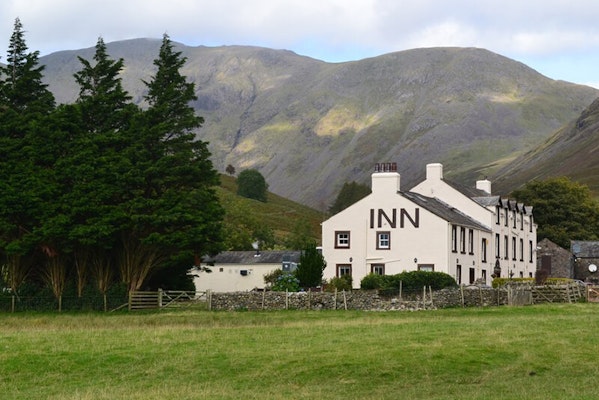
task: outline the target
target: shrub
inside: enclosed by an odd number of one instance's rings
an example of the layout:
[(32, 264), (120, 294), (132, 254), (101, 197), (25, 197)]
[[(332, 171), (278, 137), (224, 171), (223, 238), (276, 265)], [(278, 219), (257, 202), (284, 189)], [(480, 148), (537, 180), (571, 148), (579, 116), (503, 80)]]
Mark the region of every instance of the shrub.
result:
[(274, 286), (277, 281), (284, 273), (282, 269), (276, 269), (272, 271), (271, 272), (264, 275), (264, 281), (267, 286), (270, 287)]
[(275, 283), (272, 287), (272, 291), (284, 291), (295, 292), (299, 291), (300, 286), (299, 285), (299, 281), (293, 274), (287, 273), (282, 273), (277, 279)]
[(360, 285), (361, 289), (367, 290), (380, 289), (385, 286), (384, 285), (384, 279), (383, 275), (381, 275), (372, 273), (367, 275), (361, 280), (361, 281)]
[(455, 279), (448, 274), (440, 272), (418, 271), (411, 271), (393, 275), (382, 275), (370, 274), (363, 278), (361, 282), (361, 289), (367, 289), (392, 290), (398, 290), (401, 284), (403, 290), (408, 291), (415, 291), (422, 290), (423, 287), (430, 287), (434, 290), (439, 290), (448, 287), (453, 287), (457, 286)]
[(329, 291), (333, 291), (334, 289), (341, 290), (351, 291), (352, 289), (353, 278), (349, 275), (344, 275), (340, 277), (335, 277), (330, 280), (327, 286), (327, 290)]

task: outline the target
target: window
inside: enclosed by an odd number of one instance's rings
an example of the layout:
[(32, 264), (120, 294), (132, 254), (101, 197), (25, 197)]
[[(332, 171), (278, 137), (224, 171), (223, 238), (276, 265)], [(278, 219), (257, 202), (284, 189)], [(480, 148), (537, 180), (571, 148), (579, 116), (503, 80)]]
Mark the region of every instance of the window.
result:
[(529, 218), (530, 225), (529, 227), (529, 231), (532, 232), (533, 230), (533, 218), (532, 214)]
[(352, 268), (351, 264), (338, 264), (337, 267), (337, 277), (341, 277), (347, 275), (351, 276), (352, 274)]
[(460, 251), (461, 253), (465, 253), (465, 229), (466, 228), (462, 227), (460, 229)]
[(373, 274), (380, 275), (384, 275), (385, 273), (385, 265), (383, 264), (372, 264), (371, 267), (371, 273)]
[(520, 219), (520, 230), (524, 230), (524, 216), (521, 212), (519, 215)]
[(524, 244), (524, 240), (521, 238), (519, 242), (520, 246), (520, 261), (524, 261), (524, 247), (523, 249)]
[(516, 248), (516, 237), (512, 237), (512, 260), (516, 260), (517, 249)]
[(481, 244), (481, 261), (483, 262), (487, 262), (487, 239), (485, 238), (483, 238)]
[(514, 229), (517, 228), (517, 215), (515, 209), (513, 212), (512, 210), (513, 226)]
[(508, 236), (506, 235), (504, 235), (504, 259), (508, 259), (509, 249), (509, 245)]
[(532, 263), (533, 261), (533, 244), (532, 240), (529, 240), (529, 262)]
[(487, 281), (487, 272), (484, 268), (481, 272), (481, 278), (482, 280), (486, 285)]
[(468, 234), (468, 251), (470, 255), (474, 254), (474, 233), (472, 229), (469, 229)]
[(457, 265), (456, 268), (456, 282), (459, 286), (462, 282), (461, 271), (461, 265)]
[(418, 264), (418, 269), (419, 271), (434, 272), (434, 264)]
[(451, 236), (452, 242), (452, 252), (457, 252), (457, 227), (454, 225), (452, 225), (452, 238)]
[(473, 284), (475, 281), (475, 268), (469, 268), (469, 284)]
[(386, 250), (390, 249), (390, 232), (377, 232), (377, 249), (382, 249)]
[(509, 220), (508, 215), (509, 217), (508, 213), (509, 211), (506, 207), (504, 210), (504, 218), (505, 216), (504, 226), (508, 226), (508, 218)]
[(495, 236), (495, 256), (498, 260), (500, 257), (500, 236), (501, 235), (497, 234)]
[(500, 206), (496, 206), (496, 224), (499, 225), (500, 225), (500, 215), (501, 213)]
[(336, 231), (335, 234), (335, 248), (350, 248), (350, 232), (348, 231)]

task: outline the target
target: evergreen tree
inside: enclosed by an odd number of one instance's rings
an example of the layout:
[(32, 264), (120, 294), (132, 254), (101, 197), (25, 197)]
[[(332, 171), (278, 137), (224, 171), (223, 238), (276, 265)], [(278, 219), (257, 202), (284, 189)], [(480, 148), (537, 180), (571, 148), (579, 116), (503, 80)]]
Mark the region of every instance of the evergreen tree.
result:
[(126, 204), (127, 219), (125, 251), (128, 255), (127, 259), (145, 259), (144, 270), (130, 264), (125, 272), (131, 274), (130, 289), (138, 287), (152, 270), (173, 262), (186, 262), (188, 266), (192, 265), (193, 257), (219, 251), (221, 242), (221, 224), (223, 212), (213, 187), (219, 184), (219, 177), (210, 160), (207, 143), (196, 139), (194, 130), (201, 126), (203, 119), (196, 115), (189, 103), (196, 99), (194, 83), (188, 83), (180, 71), (186, 60), (179, 52), (174, 51), (172, 42), (165, 34), (158, 57), (153, 63), (157, 68), (155, 76), (146, 85), (149, 91), (145, 99), (149, 106), (133, 130), (129, 158), (132, 164), (130, 172), (130, 200)]
[(370, 187), (360, 184), (354, 181), (350, 182), (346, 182), (341, 189), (333, 205), (329, 209), (330, 214), (335, 214), (341, 211), (350, 206), (359, 200), (365, 197), (371, 193)]
[(85, 129), (90, 132), (99, 132), (118, 131), (126, 128), (135, 109), (130, 102), (131, 98), (123, 88), (119, 74), (124, 65), (123, 59), (113, 60), (108, 56), (106, 45), (100, 36), (95, 47), (94, 64), (81, 57), (77, 57), (83, 65), (83, 69), (73, 75), (80, 88), (77, 101), (79, 105)]
[(534, 221), (538, 224), (537, 239), (548, 238), (555, 243), (565, 248), (570, 248), (570, 240), (599, 240), (599, 204), (592, 196), (588, 187), (572, 181), (565, 177), (557, 177), (541, 181), (533, 181), (528, 183), (521, 189), (515, 191), (511, 194), (520, 202), (533, 207)]
[(40, 163), (40, 152), (35, 146), (36, 138), (42, 134), (50, 112), (54, 109), (54, 98), (42, 81), (43, 66), (38, 65), (38, 52), (28, 53), (22, 23), (16, 18), (13, 32), (10, 39), (6, 66), (0, 68), (0, 155), (0, 234), (0, 251), (3, 255), (4, 279), (15, 292), (37, 262), (35, 251), (40, 245), (37, 233), (46, 210), (47, 202), (52, 199), (53, 189), (52, 169)]
[(313, 287), (317, 287), (322, 284), (323, 272), (326, 266), (326, 262), (314, 243), (310, 243), (304, 250), (301, 255), (299, 264), (295, 273), (300, 282), (300, 286), (306, 288)]
[[(47, 89), (47, 85), (42, 82), (44, 66), (39, 66), (39, 51), (28, 53), (24, 36), (25, 32), (18, 17), (14, 24), (14, 29), (10, 39), (7, 55), (7, 65), (0, 68), (0, 73), (3, 77), (0, 93), (0, 101), (6, 108), (11, 110), (18, 115), (25, 113), (36, 113), (47, 114), (54, 109), (55, 101), (51, 92)], [(11, 119), (16, 115), (12, 114)]]

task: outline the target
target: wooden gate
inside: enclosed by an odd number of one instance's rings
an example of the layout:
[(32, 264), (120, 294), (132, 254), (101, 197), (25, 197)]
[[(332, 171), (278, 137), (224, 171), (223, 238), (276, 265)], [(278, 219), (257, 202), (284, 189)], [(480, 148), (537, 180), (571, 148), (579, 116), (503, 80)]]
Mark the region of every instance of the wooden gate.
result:
[(586, 287), (587, 291), (587, 300), (590, 302), (598, 302), (599, 304), (599, 285), (589, 285)]
[(128, 310), (157, 309), (181, 307), (197, 305), (200, 303), (208, 303), (208, 308), (210, 301), (210, 292), (182, 291), (166, 291), (160, 290), (156, 291), (131, 291), (129, 295)]

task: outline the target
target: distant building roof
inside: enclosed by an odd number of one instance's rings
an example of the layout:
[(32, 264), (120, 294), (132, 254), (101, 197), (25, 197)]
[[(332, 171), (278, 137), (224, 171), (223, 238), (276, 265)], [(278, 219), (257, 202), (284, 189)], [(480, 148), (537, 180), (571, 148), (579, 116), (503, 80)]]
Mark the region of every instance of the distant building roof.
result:
[(574, 239), (571, 243), (571, 251), (576, 257), (589, 258), (599, 258), (599, 241), (574, 241)]
[(298, 263), (301, 255), (301, 251), (284, 251), (260, 251), (258, 256), (256, 251), (225, 251), (211, 257), (208, 256), (203, 258), (203, 262), (216, 265), (221, 264), (238, 264), (242, 265), (261, 264), (280, 264), (284, 261)]

